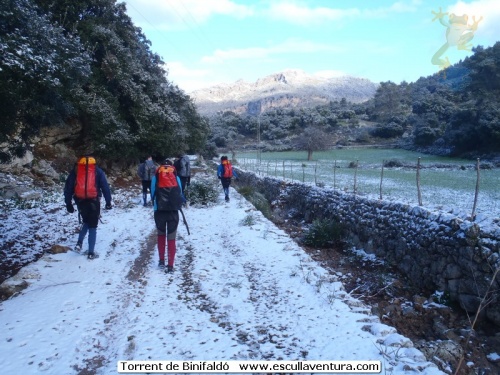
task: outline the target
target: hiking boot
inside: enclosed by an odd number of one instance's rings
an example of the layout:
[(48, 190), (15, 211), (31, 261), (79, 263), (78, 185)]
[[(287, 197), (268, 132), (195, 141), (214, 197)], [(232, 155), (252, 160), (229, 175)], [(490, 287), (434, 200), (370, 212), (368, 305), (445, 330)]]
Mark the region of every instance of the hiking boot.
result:
[(165, 267), (165, 261), (163, 260), (159, 260), (158, 267), (163, 268)]
[(229, 196), (225, 196), (225, 201), (228, 202), (230, 201)]
[(97, 258), (100, 256), (96, 253), (94, 252), (92, 253), (88, 253), (88, 256), (87, 256), (89, 260), (92, 260)]
[(172, 273), (173, 271), (173, 266), (168, 265), (166, 271), (166, 273)]
[(82, 249), (82, 243), (78, 242), (77, 243), (74, 248), (74, 251), (78, 253), (80, 253)]

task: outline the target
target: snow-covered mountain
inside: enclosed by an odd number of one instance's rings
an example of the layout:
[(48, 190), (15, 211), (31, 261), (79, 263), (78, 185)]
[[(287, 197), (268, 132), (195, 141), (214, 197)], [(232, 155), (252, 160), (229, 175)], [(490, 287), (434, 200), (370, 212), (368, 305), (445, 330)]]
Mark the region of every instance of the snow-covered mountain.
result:
[(270, 108), (301, 108), (319, 105), (344, 98), (352, 102), (363, 102), (373, 97), (379, 84), (367, 79), (344, 75), (332, 77), (316, 75), (309, 75), (299, 70), (288, 70), (283, 72), (270, 75), (251, 83), (241, 80), (231, 84), (222, 84), (194, 91), (190, 95), (194, 100), (201, 114), (208, 115), (221, 111), (229, 110), (239, 113), (247, 113), (255, 115)]

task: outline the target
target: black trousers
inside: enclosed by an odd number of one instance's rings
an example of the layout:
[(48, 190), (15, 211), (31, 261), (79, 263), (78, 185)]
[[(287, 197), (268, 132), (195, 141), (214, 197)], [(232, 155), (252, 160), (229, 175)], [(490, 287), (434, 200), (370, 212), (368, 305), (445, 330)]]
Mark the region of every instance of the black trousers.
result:
[(151, 181), (146, 180), (142, 180), (142, 190), (143, 194), (147, 194), (149, 190), (150, 192), (151, 186)]
[(176, 232), (178, 227), (179, 219), (179, 213), (176, 209), (175, 211), (154, 211), (154, 218), (157, 230), (158, 235), (167, 235), (167, 240), (176, 239)]
[(85, 199), (83, 200), (78, 200), (76, 201), (79, 212), (82, 218), (83, 223), (87, 223), (89, 228), (97, 228), (100, 215), (100, 199)]

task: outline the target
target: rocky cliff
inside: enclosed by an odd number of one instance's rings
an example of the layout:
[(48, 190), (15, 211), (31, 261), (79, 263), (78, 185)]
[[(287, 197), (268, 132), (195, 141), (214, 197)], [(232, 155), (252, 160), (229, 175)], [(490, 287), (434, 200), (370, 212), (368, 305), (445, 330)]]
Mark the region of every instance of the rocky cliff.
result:
[(349, 101), (357, 103), (365, 101), (373, 97), (378, 86), (379, 85), (366, 79), (349, 76), (326, 77), (309, 75), (300, 70), (289, 70), (284, 72), (273, 74), (251, 83), (241, 80), (231, 84), (223, 84), (195, 91), (191, 94), (201, 114), (208, 115), (221, 111), (233, 111), (240, 114), (245, 113), (256, 115), (270, 108), (305, 108), (323, 104), (344, 98)]

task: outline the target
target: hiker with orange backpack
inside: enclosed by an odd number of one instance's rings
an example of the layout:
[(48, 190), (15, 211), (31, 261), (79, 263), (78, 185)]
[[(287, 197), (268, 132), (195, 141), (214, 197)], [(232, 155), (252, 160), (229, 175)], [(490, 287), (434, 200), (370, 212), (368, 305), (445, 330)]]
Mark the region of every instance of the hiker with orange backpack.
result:
[[(182, 205), (186, 201), (182, 193), (182, 185), (175, 168), (171, 160), (165, 160), (157, 170), (151, 182), (151, 194), (154, 210), (154, 218), (157, 231), (157, 244), (159, 259), (158, 267), (165, 268), (165, 250), (167, 250), (167, 267), (166, 272), (171, 273), (173, 269), (176, 251), (176, 236), (179, 220), (179, 210), (182, 214)], [(184, 221), (187, 228), (187, 223)]]
[(74, 168), (68, 176), (65, 183), (64, 194), (67, 211), (72, 214), (75, 210), (71, 201), (74, 200), (76, 204), (83, 223), (79, 233), (78, 240), (74, 250), (80, 252), (86, 235), (88, 231), (88, 259), (94, 259), (99, 257), (95, 251), (96, 235), (98, 223), (100, 216), (100, 198), (104, 195), (106, 204), (104, 209), (111, 210), (111, 195), (109, 186), (105, 174), (102, 169), (97, 166), (95, 158), (91, 156), (80, 157)]
[(225, 196), (225, 201), (228, 202), (230, 201), (229, 196), (229, 187), (231, 183), (231, 180), (233, 177), (238, 178), (238, 176), (234, 170), (227, 156), (221, 156), (221, 163), (218, 167), (217, 171), (217, 175), (221, 182)]

